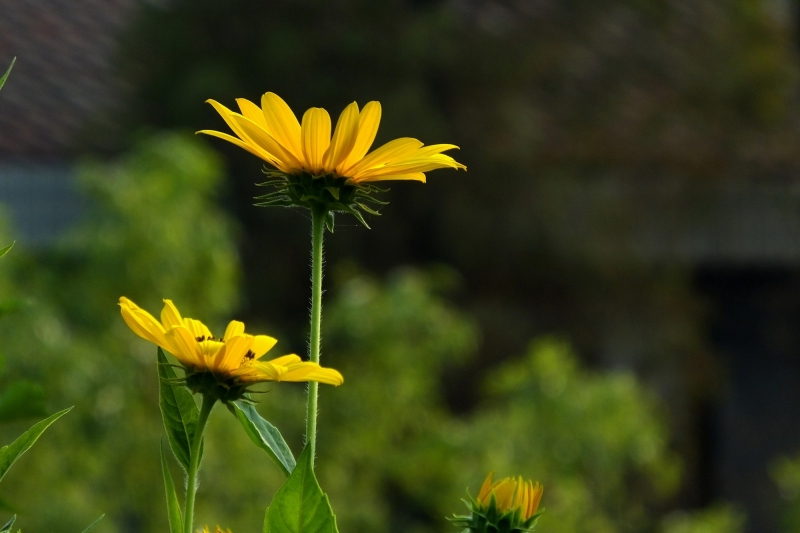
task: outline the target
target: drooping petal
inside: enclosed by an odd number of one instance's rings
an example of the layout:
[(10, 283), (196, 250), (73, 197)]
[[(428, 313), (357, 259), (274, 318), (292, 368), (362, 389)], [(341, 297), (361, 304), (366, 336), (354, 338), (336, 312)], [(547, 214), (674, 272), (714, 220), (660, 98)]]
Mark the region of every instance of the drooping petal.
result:
[(357, 103), (353, 102), (344, 109), (339, 118), (331, 140), (330, 145), (323, 158), (323, 168), (326, 173), (333, 173), (337, 167), (350, 153), (356, 141), (358, 132), (359, 112)]
[(164, 328), (166, 330), (174, 326), (182, 325), (182, 318), (178, 310), (172, 301), (168, 299), (163, 299), (164, 306), (161, 312), (161, 321)]
[(227, 341), (233, 337), (241, 335), (244, 333), (245, 327), (243, 323), (239, 321), (234, 320), (229, 322), (223, 337), (223, 341)]
[(375, 100), (366, 104), (359, 115), (358, 131), (354, 145), (346, 159), (337, 166), (337, 173), (343, 176), (347, 176), (344, 172), (360, 160), (366, 155), (373, 143), (379, 127), (382, 112), (380, 103)]
[(321, 173), (323, 166), (323, 156), (329, 147), (331, 138), (331, 122), (330, 117), (327, 111), (321, 108), (311, 108), (303, 115), (302, 122), (302, 149), (305, 160), (306, 169), (313, 174), (317, 174)]
[(274, 93), (268, 92), (263, 95), (261, 100), (262, 106), (262, 112), (267, 125), (267, 131), (284, 147), (291, 152), (296, 159), (302, 161), (303, 157), (301, 138), (301, 127), (296, 117), (284, 100)]

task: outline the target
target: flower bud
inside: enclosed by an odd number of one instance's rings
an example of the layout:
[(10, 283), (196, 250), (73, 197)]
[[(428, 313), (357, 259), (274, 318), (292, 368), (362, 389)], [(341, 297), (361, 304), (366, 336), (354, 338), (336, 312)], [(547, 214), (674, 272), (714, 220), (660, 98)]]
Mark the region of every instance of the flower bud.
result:
[(519, 533), (532, 531), (542, 512), (538, 508), (543, 492), (543, 486), (521, 477), (512, 477), (493, 482), (493, 473), (489, 473), (477, 497), (465, 503), (470, 511), (469, 515), (459, 516), (457, 515), (450, 519), (456, 526), (465, 528), (462, 533)]

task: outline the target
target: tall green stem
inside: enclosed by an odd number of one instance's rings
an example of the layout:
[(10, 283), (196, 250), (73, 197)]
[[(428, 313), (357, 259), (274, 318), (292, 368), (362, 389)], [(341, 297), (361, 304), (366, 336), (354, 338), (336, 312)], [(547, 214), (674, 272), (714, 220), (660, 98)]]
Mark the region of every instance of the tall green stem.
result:
[(187, 484), (184, 517), (184, 533), (192, 533), (193, 529), (193, 519), (195, 499), (197, 487), (197, 476), (200, 465), (200, 452), (204, 430), (210, 413), (216, 401), (215, 398), (209, 395), (203, 395), (202, 403), (191, 446), (190, 457), (190, 465)]
[[(309, 354), (311, 362), (319, 363), (320, 357), (320, 336), (322, 301), (323, 255), (323, 242), (326, 211), (322, 209), (312, 209), (312, 291), (311, 324)], [(316, 431), (317, 419), (318, 383), (312, 380), (308, 387), (307, 414), (306, 444), (310, 449), (310, 461), (313, 470), (316, 450)]]

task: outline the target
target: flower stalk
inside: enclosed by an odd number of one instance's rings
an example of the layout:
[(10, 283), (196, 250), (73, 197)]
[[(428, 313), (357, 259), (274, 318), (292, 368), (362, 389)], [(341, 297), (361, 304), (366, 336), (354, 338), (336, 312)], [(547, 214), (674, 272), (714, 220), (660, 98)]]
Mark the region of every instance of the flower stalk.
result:
[(198, 483), (197, 477), (200, 467), (200, 453), (204, 430), (210, 414), (216, 402), (216, 398), (205, 393), (202, 398), (202, 402), (200, 411), (191, 446), (190, 457), (190, 467), (188, 473), (184, 517), (184, 533), (193, 533), (193, 517), (195, 500)]
[[(319, 365), (320, 355), (322, 299), (323, 260), (323, 244), (327, 209), (322, 206), (311, 210), (312, 216), (312, 291), (311, 320), (309, 350), (310, 361)], [(310, 462), (313, 470), (316, 448), (316, 435), (318, 395), (318, 382), (308, 382), (306, 444), (310, 449)]]

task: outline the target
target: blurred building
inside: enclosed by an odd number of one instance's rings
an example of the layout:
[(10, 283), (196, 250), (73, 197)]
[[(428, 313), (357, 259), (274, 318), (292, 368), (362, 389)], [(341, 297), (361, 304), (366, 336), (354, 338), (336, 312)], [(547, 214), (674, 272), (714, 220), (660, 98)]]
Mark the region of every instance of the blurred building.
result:
[(14, 226), (13, 233), (22, 246), (45, 243), (79, 217), (80, 200), (74, 189), (72, 169), (76, 156), (91, 134), (92, 128), (107, 118), (124, 94), (124, 88), (113, 75), (113, 60), (117, 50), (118, 38), (133, 14), (138, 1), (133, 0), (0, 0), (0, 69), (4, 70), (15, 56), (17, 61), (8, 82), (0, 94), (0, 199), (11, 207)]

